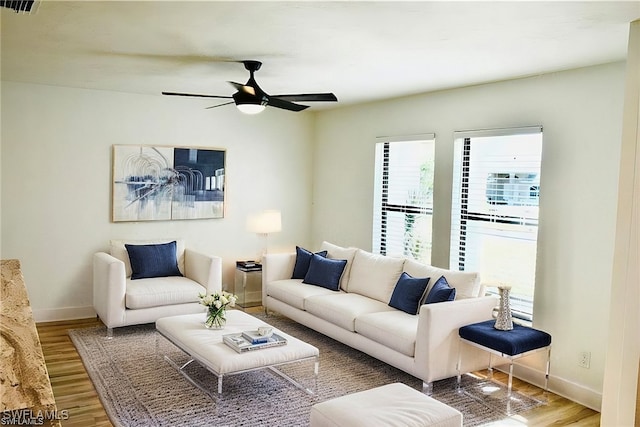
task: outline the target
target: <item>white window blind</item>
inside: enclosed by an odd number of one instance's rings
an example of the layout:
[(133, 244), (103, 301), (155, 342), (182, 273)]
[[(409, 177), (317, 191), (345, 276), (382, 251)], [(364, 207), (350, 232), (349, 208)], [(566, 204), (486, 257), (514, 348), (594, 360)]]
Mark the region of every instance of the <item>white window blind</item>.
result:
[(465, 271), (478, 271), (489, 292), (496, 293), (499, 284), (511, 285), (511, 307), (515, 316), (532, 321), (538, 232), (538, 214), (542, 144), (542, 127), (537, 127), (461, 132), (454, 133), (455, 146), (452, 209), (450, 267)]
[(376, 145), (373, 222), (373, 251), (385, 255), (411, 258), (422, 262), (431, 263), (432, 216), (433, 212), (433, 179), (435, 134), (423, 134), (413, 136), (390, 138), (378, 138)]

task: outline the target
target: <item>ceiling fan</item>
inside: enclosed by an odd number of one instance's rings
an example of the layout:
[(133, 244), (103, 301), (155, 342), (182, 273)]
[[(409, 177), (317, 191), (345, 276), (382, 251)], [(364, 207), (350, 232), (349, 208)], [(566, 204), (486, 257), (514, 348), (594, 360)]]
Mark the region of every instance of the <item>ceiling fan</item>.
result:
[(307, 102), (337, 102), (336, 96), (332, 93), (297, 94), (275, 95), (269, 95), (260, 88), (254, 78), (254, 73), (260, 69), (262, 63), (254, 60), (246, 60), (240, 61), (250, 73), (250, 79), (244, 84), (233, 82), (228, 82), (238, 91), (231, 96), (212, 95), (171, 92), (162, 92), (162, 95), (228, 99), (234, 100), (207, 108), (214, 108), (235, 103), (238, 109), (247, 114), (257, 114), (264, 110), (267, 106), (298, 112), (310, 107), (306, 105), (297, 104), (298, 101)]

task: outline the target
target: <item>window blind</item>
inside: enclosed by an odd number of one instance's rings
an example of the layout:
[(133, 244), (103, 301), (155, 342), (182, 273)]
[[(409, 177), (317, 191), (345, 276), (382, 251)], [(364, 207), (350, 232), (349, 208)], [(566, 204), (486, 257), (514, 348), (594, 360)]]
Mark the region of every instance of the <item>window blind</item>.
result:
[(532, 320), (536, 265), (542, 141), (542, 127), (537, 126), (523, 128), (457, 132), (454, 135), (454, 171), (452, 197), (452, 211), (450, 267), (465, 271), (479, 271), (482, 281), (492, 294), (500, 284), (512, 285), (511, 306), (515, 315), (528, 320)]
[(373, 251), (384, 255), (406, 257), (429, 263), (431, 258), (431, 219), (433, 211), (433, 180), (435, 135), (431, 134), (388, 138), (378, 138), (376, 142), (373, 223)]

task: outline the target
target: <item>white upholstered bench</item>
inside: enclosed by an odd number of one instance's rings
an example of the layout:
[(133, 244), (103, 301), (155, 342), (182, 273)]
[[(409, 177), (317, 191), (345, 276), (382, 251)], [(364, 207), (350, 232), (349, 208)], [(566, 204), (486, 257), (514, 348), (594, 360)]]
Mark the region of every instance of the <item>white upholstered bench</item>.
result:
[[(164, 359), (173, 366), (191, 383), (213, 397), (207, 390), (203, 388), (188, 375), (184, 368), (194, 361), (216, 375), (218, 380), (217, 392), (222, 395), (222, 380), (226, 376), (262, 369), (268, 369), (284, 378), (297, 387), (310, 394), (315, 394), (318, 371), (319, 349), (277, 329), (274, 330), (288, 341), (286, 345), (242, 353), (238, 353), (223, 342), (223, 335), (257, 329), (262, 326), (271, 326), (264, 322), (240, 310), (230, 310), (226, 312), (227, 323), (224, 330), (207, 329), (204, 325), (204, 313), (160, 318), (156, 322), (156, 330), (165, 338), (192, 358), (186, 363), (180, 366), (165, 354)], [(313, 361), (313, 389), (306, 387), (278, 369), (282, 365), (305, 361)]]
[(386, 426), (414, 426), (461, 427), (463, 423), (463, 416), (459, 411), (424, 394), (402, 383), (395, 383), (321, 402), (312, 407), (310, 418), (310, 427), (331, 427), (344, 426), (355, 427)]

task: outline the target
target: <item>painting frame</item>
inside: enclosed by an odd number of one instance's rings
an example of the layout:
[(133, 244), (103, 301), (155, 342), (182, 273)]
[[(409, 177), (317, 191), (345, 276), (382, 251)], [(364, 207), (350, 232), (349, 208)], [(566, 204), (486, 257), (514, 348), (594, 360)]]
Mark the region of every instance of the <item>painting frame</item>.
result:
[(219, 219), (225, 217), (225, 189), (226, 149), (206, 147), (146, 145), (123, 145), (113, 144), (112, 149), (112, 177), (111, 218), (112, 222), (166, 221), (176, 220), (207, 219)]

